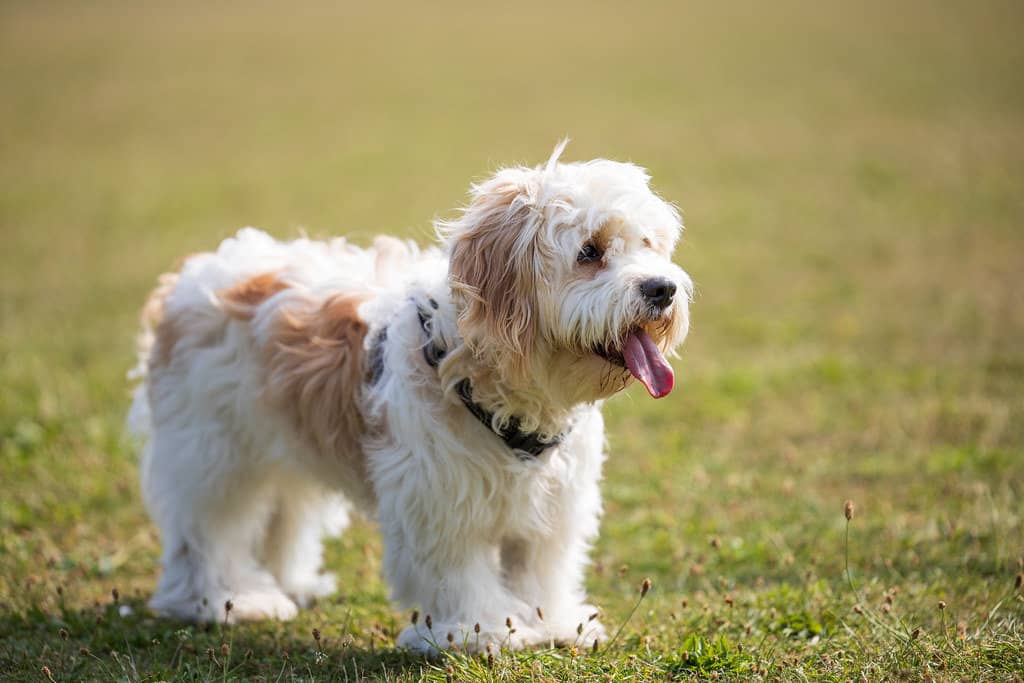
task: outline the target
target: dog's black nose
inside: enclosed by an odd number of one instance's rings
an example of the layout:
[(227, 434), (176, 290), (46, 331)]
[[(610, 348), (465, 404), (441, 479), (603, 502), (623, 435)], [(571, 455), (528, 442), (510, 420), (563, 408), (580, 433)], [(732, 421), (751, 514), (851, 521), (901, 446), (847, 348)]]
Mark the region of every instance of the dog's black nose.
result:
[(646, 279), (640, 283), (640, 290), (642, 295), (647, 303), (660, 309), (665, 309), (670, 305), (678, 287), (669, 279), (661, 277)]

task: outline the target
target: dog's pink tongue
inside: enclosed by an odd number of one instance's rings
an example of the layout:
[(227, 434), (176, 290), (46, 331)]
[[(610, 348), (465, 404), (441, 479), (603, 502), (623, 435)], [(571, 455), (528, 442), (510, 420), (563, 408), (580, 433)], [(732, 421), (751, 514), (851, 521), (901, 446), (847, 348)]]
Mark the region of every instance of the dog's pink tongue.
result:
[(643, 383), (652, 397), (659, 398), (666, 396), (672, 391), (674, 384), (674, 374), (673, 370), (651, 337), (642, 328), (631, 332), (625, 342), (623, 354), (627, 367), (633, 376)]

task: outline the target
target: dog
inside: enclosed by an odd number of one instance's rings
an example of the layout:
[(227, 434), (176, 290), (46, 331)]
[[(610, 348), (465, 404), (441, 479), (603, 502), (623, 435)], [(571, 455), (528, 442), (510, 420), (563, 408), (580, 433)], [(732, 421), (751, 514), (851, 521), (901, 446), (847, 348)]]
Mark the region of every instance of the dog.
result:
[(651, 190), (645, 169), (614, 161), (560, 162), (564, 141), (544, 165), (503, 168), (472, 188), (470, 203), (451, 220), (436, 223), (441, 246), (422, 249), (410, 242), (380, 236), (366, 249), (341, 239), (280, 241), (252, 228), (243, 229), (212, 252), (188, 256), (177, 272), (165, 274), (143, 308), (136, 391), (128, 425), (144, 439), (140, 479), (147, 510), (162, 534), (162, 573), (150, 607), (162, 615), (197, 621), (288, 620), (307, 604), (336, 590), (335, 576), (322, 571), (322, 539), (342, 532), (354, 510), (376, 520), (384, 540), (383, 570), (395, 603), (424, 613), (397, 636), (398, 647), (430, 653), (454, 643), (471, 650), (602, 640), (606, 634), (583, 590), (584, 572), (601, 513), (599, 482), (606, 449), (601, 404), (636, 379), (657, 399), (673, 390), (674, 374), (667, 360), (688, 334), (692, 279), (670, 259), (683, 227), (677, 210)]

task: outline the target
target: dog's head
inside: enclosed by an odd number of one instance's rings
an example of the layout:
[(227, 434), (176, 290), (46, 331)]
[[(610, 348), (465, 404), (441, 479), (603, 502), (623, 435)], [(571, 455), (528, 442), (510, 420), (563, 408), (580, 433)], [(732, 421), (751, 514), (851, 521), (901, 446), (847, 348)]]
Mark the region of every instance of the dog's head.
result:
[(472, 352), (506, 380), (526, 377), (567, 387), (572, 400), (594, 400), (618, 392), (635, 376), (655, 398), (670, 393), (674, 377), (666, 359), (687, 335), (692, 284), (688, 275), (670, 260), (682, 227), (678, 212), (650, 189), (646, 172), (635, 165), (604, 160), (577, 163), (558, 163), (563, 142), (545, 166), (506, 168), (472, 188), (472, 201), (457, 220), (439, 225), (450, 251), (450, 279), (460, 312), (458, 328)]

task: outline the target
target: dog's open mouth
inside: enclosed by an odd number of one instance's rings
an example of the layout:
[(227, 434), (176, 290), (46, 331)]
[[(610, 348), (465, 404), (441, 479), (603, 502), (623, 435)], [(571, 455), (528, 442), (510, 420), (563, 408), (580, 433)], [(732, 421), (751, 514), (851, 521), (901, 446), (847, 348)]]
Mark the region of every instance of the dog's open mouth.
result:
[(652, 397), (661, 398), (669, 394), (674, 387), (674, 371), (650, 335), (640, 327), (630, 330), (621, 349), (617, 349), (604, 345), (596, 348), (595, 353), (614, 365), (627, 368), (632, 375), (644, 385)]

